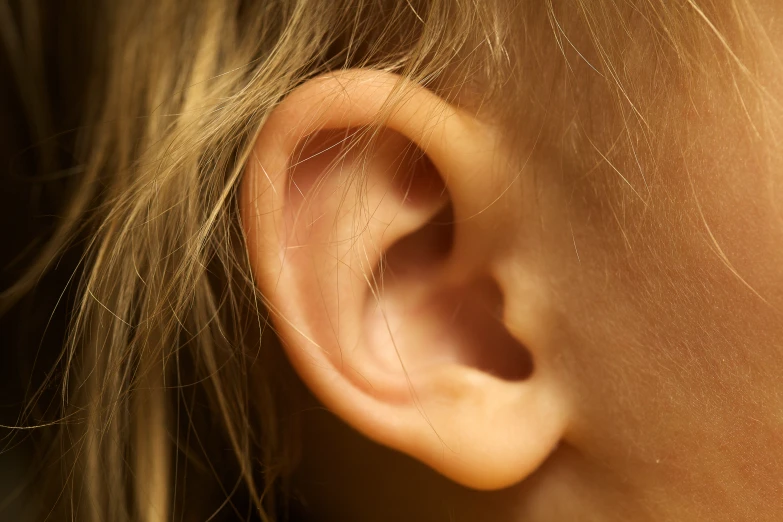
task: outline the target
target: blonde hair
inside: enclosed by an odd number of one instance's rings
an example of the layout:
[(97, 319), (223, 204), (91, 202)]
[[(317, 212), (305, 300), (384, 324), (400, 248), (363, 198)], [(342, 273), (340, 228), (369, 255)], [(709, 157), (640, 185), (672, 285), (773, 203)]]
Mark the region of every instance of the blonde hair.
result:
[[(61, 507), (75, 519), (160, 522), (184, 511), (195, 486), (182, 484), (188, 448), (199, 444), (209, 470), (209, 441), (198, 437), (208, 424), (194, 397), (206, 400), (233, 452), (237, 471), (262, 519), (274, 520), (295, 456), (294, 427), (280, 421), (292, 375), (283, 370), (275, 337), (249, 270), (234, 195), (253, 140), (273, 107), (297, 85), (324, 72), (360, 66), (391, 71), (433, 89), (449, 100), (503, 120), (498, 99), (514, 91), (512, 102), (546, 118), (546, 100), (537, 99), (536, 81), (561, 86), (577, 126), (558, 127), (540, 139), (580, 148), (588, 136), (583, 168), (613, 160), (614, 169), (654, 170), (663, 142), (673, 135), (671, 101), (660, 95), (669, 86), (681, 101), (718, 74), (737, 95), (737, 111), (748, 114), (752, 132), (765, 132), (757, 117), (773, 99), (756, 77), (754, 50), (765, 43), (753, 11), (745, 0), (634, 1), (590, 0), (528, 2), (457, 0), (354, 0), (228, 1), (103, 1), (97, 16), (106, 27), (94, 36), (94, 75), (81, 138), (88, 156), (72, 189), (59, 227), (24, 277), (1, 296), (4, 309), (25, 294), (65, 248), (83, 248), (82, 268), (68, 341), (57, 364), (62, 370), (61, 453), (57, 454), (68, 489)], [(580, 116), (578, 99), (589, 89), (605, 91), (621, 124), (621, 137)], [(542, 61), (543, 48), (557, 46), (562, 62)], [(658, 74), (640, 76), (641, 63), (654, 56)], [(230, 502), (234, 483), (223, 491)]]

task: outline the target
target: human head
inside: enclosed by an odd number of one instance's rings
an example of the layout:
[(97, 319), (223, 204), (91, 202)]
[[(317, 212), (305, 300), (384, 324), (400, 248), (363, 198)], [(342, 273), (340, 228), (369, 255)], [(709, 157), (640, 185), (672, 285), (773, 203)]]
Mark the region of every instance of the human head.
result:
[[(491, 520), (718, 520), (762, 519), (780, 511), (779, 429), (783, 286), (783, 230), (780, 226), (780, 41), (774, 2), (495, 2), (342, 2), (267, 4), (262, 2), (104, 6), (113, 22), (101, 103), (82, 186), (52, 247), (82, 223), (89, 223), (88, 269), (79, 293), (67, 361), (73, 401), (85, 415), (83, 470), (92, 515), (121, 519), (126, 510), (161, 521), (176, 496), (169, 435), (186, 385), (204, 387), (253, 497), (260, 499), (277, 474), (317, 493), (288, 460), (287, 419), (294, 414), (304, 425), (304, 464), (355, 449), (319, 436), (294, 397), (294, 375), (331, 411), (365, 437), (420, 461), (434, 473), (408, 470), (442, 495), (465, 513), (491, 513)], [(343, 490), (314, 504), (351, 518), (362, 505), (348, 476)], [(120, 506), (115, 493), (128, 487), (133, 508)], [(130, 477), (121, 461), (131, 454)], [(405, 494), (404, 476), (392, 474)]]

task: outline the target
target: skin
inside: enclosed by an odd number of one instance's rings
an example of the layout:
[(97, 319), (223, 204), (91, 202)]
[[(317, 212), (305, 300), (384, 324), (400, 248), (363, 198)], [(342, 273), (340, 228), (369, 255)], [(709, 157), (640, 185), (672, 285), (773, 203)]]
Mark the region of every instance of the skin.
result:
[[(546, 291), (546, 327), (531, 349), (567, 397), (568, 419), (556, 448), (519, 483), (493, 491), (478, 491), (458, 485), (412, 458), (372, 442), (323, 409), (298, 414), (304, 424), (303, 459), (294, 481), (314, 520), (491, 520), (495, 521), (644, 520), (774, 520), (783, 512), (783, 380), (783, 215), (781, 208), (783, 160), (775, 142), (780, 123), (773, 105), (760, 103), (748, 108), (752, 121), (767, 117), (768, 125), (756, 133), (730, 84), (719, 80), (685, 88), (674, 76), (661, 78), (663, 97), (641, 110), (652, 126), (655, 144), (634, 149), (622, 134), (628, 124), (618, 115), (612, 94), (582, 62), (574, 60), (575, 85), (587, 86), (578, 97), (563, 84), (560, 70), (545, 71), (534, 86), (519, 74), (505, 95), (527, 100), (507, 119), (488, 110), (479, 117), (505, 138), (497, 150), (508, 162), (492, 189), (504, 197), (506, 208), (523, 209), (514, 219), (514, 233), (497, 239), (522, 278), (540, 281)], [(760, 50), (758, 75), (774, 100), (777, 76), (776, 50), (783, 50), (783, 41)], [(627, 64), (635, 78), (649, 78), (651, 68), (643, 49), (628, 49)], [(561, 50), (541, 33), (543, 63), (554, 63)], [(717, 58), (706, 66), (720, 72), (726, 64)], [(642, 136), (642, 125), (631, 122), (630, 135)], [(509, 293), (505, 305), (513, 306), (521, 292)], [(757, 5), (759, 13), (773, 13), (774, 5)], [(744, 83), (740, 90), (747, 97), (754, 91)], [(523, 61), (520, 70), (527, 73), (534, 65)], [(768, 35), (782, 34), (769, 24)], [(339, 415), (357, 426), (349, 413)], [(379, 439), (358, 424), (363, 434)]]

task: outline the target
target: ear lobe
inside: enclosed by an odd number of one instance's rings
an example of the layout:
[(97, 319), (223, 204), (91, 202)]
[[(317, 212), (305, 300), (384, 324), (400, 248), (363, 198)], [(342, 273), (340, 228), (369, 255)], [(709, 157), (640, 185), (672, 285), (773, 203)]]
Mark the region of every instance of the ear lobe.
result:
[(543, 362), (543, 353), (518, 341), (524, 334), (508, 332), (505, 301), (516, 289), (495, 277), (508, 254), (489, 239), (503, 232), (503, 205), (493, 205), (504, 190), (495, 166), (497, 146), (487, 129), (422, 88), (408, 84), (389, 74), (369, 71), (348, 71), (309, 81), (290, 95), (272, 114), (260, 134), (244, 176), (240, 205), (252, 269), (292, 364), (317, 397), (352, 426), (378, 442), (407, 453), (466, 486), (483, 489), (507, 487), (531, 474), (557, 444), (566, 429), (568, 409), (558, 380)]

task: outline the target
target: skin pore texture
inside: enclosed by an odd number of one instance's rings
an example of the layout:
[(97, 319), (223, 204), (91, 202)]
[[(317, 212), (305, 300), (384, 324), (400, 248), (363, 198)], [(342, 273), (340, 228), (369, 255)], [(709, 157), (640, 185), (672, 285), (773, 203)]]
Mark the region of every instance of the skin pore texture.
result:
[[(678, 127), (650, 145), (632, 139), (644, 133), (617, 116), (610, 93), (590, 81), (587, 62), (574, 60), (572, 73), (592, 87), (570, 96), (558, 81), (558, 70), (536, 82), (508, 86), (526, 93), (525, 121), (486, 110), (477, 117), (444, 103), (429, 91), (398, 83), (389, 75), (359, 70), (309, 81), (281, 104), (262, 130), (242, 188), (242, 211), (254, 275), (271, 308), (285, 351), (303, 382), (330, 411), (302, 408), (305, 438), (296, 486), (318, 520), (612, 521), (619, 520), (775, 520), (783, 510), (783, 353), (783, 161), (776, 141), (781, 121), (762, 105), (743, 106), (729, 83), (717, 81), (696, 92), (675, 88), (679, 79), (665, 78), (655, 88), (666, 93), (648, 113), (650, 127), (660, 131), (668, 120)], [(777, 54), (783, 43), (772, 41), (757, 63), (767, 99), (781, 99)], [(380, 121), (379, 130), (350, 151), (339, 146), (353, 130)], [(628, 62), (638, 75), (649, 74), (647, 64), (630, 49)], [(768, 35), (782, 34), (770, 16)], [(766, 124), (754, 132), (747, 120), (762, 121)], [(468, 303), (464, 317), (457, 303)]]

